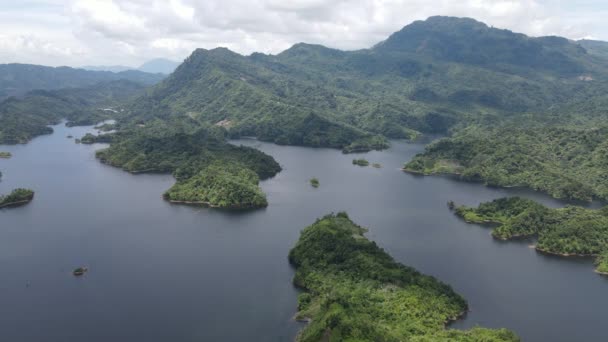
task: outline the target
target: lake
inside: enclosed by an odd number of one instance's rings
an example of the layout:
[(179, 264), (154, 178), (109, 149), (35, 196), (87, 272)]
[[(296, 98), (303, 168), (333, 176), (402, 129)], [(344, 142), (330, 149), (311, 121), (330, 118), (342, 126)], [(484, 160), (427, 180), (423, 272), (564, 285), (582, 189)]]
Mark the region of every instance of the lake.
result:
[[(510, 194), (536, 199), (550, 206), (563, 206), (562, 202), (529, 191), (514, 189), (497, 189), (441, 177), (422, 177), (400, 172), (402, 164), (424, 148), (422, 143), (394, 142), (390, 150), (347, 156), (336, 150), (281, 146), (246, 139), (234, 143), (256, 147), (273, 156), (285, 169), (274, 178), (261, 182), (270, 204), (265, 210), (235, 212), (168, 204), (160, 195), (175, 182), (171, 175), (133, 175), (97, 162), (93, 152), (104, 145), (80, 145), (65, 136), (80, 137), (93, 128), (55, 126), (55, 134), (38, 137), (27, 145), (1, 146), (0, 150), (12, 152), (12, 159), (0, 159), (0, 169), (4, 175), (0, 185), (0, 194), (19, 186), (36, 190), (35, 201), (23, 207), (0, 210), (0, 321), (0, 341), (291, 341), (303, 324), (291, 320), (295, 313), (297, 291), (290, 282), (294, 273), (287, 260), (287, 253), (297, 240), (301, 229), (327, 213), (346, 210), (354, 221), (369, 228), (368, 236), (400, 261), (450, 284), (469, 301), (471, 311), (466, 318), (451, 325), (455, 329), (475, 326), (512, 328), (525, 341), (608, 341), (605, 323), (608, 312), (608, 279), (594, 273), (591, 259), (571, 259), (541, 255), (529, 247), (531, 242), (499, 242), (492, 239), (487, 228), (466, 224), (447, 209), (446, 201), (472, 205)], [(361, 156), (384, 167), (378, 168), (353, 166), (351, 160)], [(77, 266), (88, 266), (89, 273), (76, 279), (71, 273)], [(317, 176), (321, 185), (315, 190), (308, 181)]]

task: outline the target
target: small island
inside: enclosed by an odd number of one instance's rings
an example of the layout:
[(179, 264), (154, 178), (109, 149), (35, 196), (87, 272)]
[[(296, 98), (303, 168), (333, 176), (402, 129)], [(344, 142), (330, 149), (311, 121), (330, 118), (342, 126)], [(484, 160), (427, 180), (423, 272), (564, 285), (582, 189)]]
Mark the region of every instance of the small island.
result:
[(234, 164), (229, 164), (225, 165), (219, 162), (210, 165), (202, 170), (198, 174), (183, 181), (179, 181), (162, 196), (171, 203), (198, 204), (218, 208), (245, 209), (266, 207), (268, 203), (265, 195), (259, 186), (259, 178), (257, 174), (250, 169)]
[(320, 183), (318, 179), (316, 178), (312, 178), (311, 180), (310, 178), (310, 183), (312, 187), (317, 188), (320, 186)]
[(364, 167), (368, 166), (370, 163), (366, 159), (360, 158), (362, 159), (353, 159), (352, 164)]
[(9, 207), (14, 207), (24, 205), (32, 201), (34, 196), (34, 191), (27, 189), (22, 188), (18, 188), (14, 190), (9, 194), (4, 196), (0, 196), (0, 208)]
[(352, 222), (345, 212), (325, 216), (303, 230), (297, 243), (289, 254), (289, 261), (296, 269), (294, 284), (305, 291), (298, 296), (298, 312), (296, 318), (309, 324), (299, 333), (296, 340), (302, 342), (339, 341), (515, 341), (520, 339), (512, 332), (505, 329), (488, 329), (477, 327), (467, 330), (445, 329), (446, 324), (462, 316), (468, 309), (466, 301), (449, 286), (432, 277), (420, 273), (414, 269), (397, 262), (383, 250), (363, 235), (366, 230)]
[(374, 163), (371, 165), (375, 168), (382, 168), (382, 165), (379, 163)]
[(88, 268), (86, 267), (78, 267), (73, 271), (73, 275), (76, 276), (81, 276), (85, 274), (88, 270)]
[(0, 158), (7, 159), (12, 157), (12, 154), (9, 152), (1, 152), (0, 150)]
[(596, 210), (573, 206), (555, 209), (546, 207), (532, 200), (515, 197), (509, 198), (503, 198), (481, 204), (476, 208), (452, 205), (455, 210), (455, 214), (470, 223), (487, 224), (496, 225), (491, 234), (494, 238), (502, 240), (537, 238), (535, 249), (543, 253), (564, 256), (596, 257), (597, 273), (608, 273), (608, 207)]
[(111, 143), (112, 141), (113, 135), (111, 134), (105, 134), (95, 135), (90, 133), (86, 133), (83, 137), (80, 138), (80, 142), (83, 144), (105, 143)]

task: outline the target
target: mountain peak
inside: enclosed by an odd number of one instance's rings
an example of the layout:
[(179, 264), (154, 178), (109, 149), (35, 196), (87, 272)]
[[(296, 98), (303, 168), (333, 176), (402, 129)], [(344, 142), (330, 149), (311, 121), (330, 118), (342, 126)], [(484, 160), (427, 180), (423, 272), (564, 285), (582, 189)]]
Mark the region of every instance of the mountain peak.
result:
[(580, 49), (577, 44), (564, 38), (556, 37), (548, 37), (534, 38), (508, 30), (495, 28), (470, 18), (435, 16), (423, 21), (416, 21), (389, 36), (386, 40), (376, 45), (373, 49), (378, 52), (391, 53), (405, 53), (425, 56), (439, 60), (476, 65), (497, 69), (517, 67), (537, 68), (561, 74), (576, 74), (583, 71), (576, 60), (580, 55), (585, 53), (584, 49)]

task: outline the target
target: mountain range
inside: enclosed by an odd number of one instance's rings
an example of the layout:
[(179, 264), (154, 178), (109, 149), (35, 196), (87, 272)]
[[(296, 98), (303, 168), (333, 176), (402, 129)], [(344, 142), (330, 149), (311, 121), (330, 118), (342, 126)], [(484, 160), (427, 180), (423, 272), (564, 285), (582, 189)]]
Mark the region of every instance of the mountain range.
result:
[[(491, 27), (469, 18), (432, 17), (424, 21), (416, 21), (371, 48), (354, 51), (342, 51), (321, 46), (300, 43), (276, 55), (255, 54), (244, 56), (223, 48), (209, 50), (197, 49), (170, 75), (133, 102), (129, 108), (127, 120), (142, 121), (154, 118), (190, 120), (198, 124), (217, 124), (227, 129), (232, 137), (249, 135), (277, 143), (312, 146), (325, 146), (355, 150), (361, 150), (386, 147), (385, 138), (414, 138), (420, 134), (447, 133), (456, 126), (504, 121), (529, 113), (545, 117), (550, 114), (568, 116), (574, 103), (583, 98), (601, 98), (608, 79), (608, 62), (596, 48), (592, 54), (578, 42), (559, 37), (531, 37)], [(604, 114), (604, 108), (595, 105), (586, 115)]]
[(91, 86), (97, 83), (119, 80), (127, 80), (139, 83), (143, 85), (153, 85), (161, 80), (166, 76), (159, 74), (153, 74), (145, 72), (132, 70), (124, 71), (116, 73), (107, 71), (92, 71), (67, 67), (52, 67), (36, 65), (12, 63), (13, 64), (0, 64), (0, 100), (13, 96), (21, 96), (32, 90), (49, 90), (65, 88), (75, 88)]

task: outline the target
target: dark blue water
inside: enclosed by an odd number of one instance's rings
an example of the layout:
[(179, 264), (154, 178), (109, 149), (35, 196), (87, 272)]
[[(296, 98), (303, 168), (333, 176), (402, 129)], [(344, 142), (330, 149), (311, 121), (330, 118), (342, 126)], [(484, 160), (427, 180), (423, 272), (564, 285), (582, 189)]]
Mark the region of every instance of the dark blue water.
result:
[[(460, 329), (476, 325), (512, 328), (526, 341), (607, 341), (605, 320), (608, 315), (608, 280), (594, 273), (591, 260), (548, 257), (536, 253), (527, 242), (502, 243), (492, 240), (487, 229), (460, 221), (445, 207), (448, 200), (470, 205), (507, 195), (523, 195), (553, 206), (564, 204), (535, 193), (512, 189), (493, 189), (440, 177), (419, 177), (400, 172), (401, 164), (424, 147), (420, 144), (394, 143), (390, 150), (366, 154), (365, 159), (383, 164), (383, 169), (353, 167), (351, 161), (354, 157), (335, 150), (278, 146), (254, 141), (238, 142), (258, 147), (275, 157), (285, 170), (262, 184), (270, 203), (268, 209), (239, 213), (169, 204), (161, 199), (161, 193), (174, 183), (171, 175), (132, 175), (97, 162), (93, 152), (102, 145), (77, 145), (65, 135), (81, 136), (90, 129), (56, 126), (54, 135), (40, 137), (25, 145), (0, 147), (13, 153), (13, 159), (0, 159), (0, 169), (5, 174), (0, 186), (0, 193), (21, 186), (36, 190), (35, 200), (27, 206), (0, 211), (0, 341), (292, 341), (301, 325), (292, 320), (296, 307), (296, 291), (291, 284), (293, 272), (287, 261), (287, 253), (296, 241), (300, 230), (328, 212), (346, 210), (355, 221), (370, 228), (369, 235), (398, 260), (449, 283), (468, 299), (472, 310), (466, 319), (452, 325)], [(71, 276), (72, 269), (84, 265), (91, 269), (82, 279)], [(307, 181), (314, 176), (320, 179), (321, 187), (314, 190)]]

